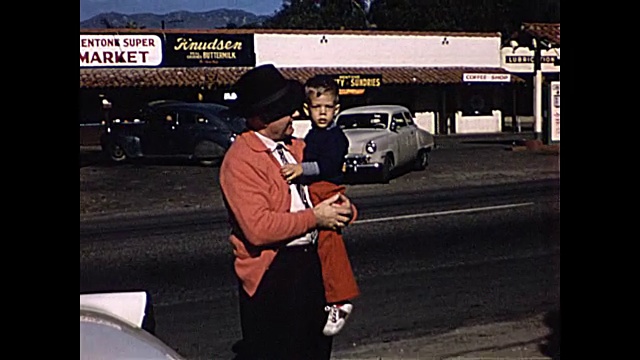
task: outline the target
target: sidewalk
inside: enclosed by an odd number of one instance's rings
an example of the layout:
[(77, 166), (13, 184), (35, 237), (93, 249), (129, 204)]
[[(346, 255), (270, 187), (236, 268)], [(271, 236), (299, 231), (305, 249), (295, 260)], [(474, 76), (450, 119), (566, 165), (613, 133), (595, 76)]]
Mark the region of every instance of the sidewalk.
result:
[(504, 145), (508, 150), (517, 151), (533, 151), (549, 153), (558, 153), (560, 150), (560, 144), (545, 144), (540, 140), (536, 140), (533, 133), (529, 132), (523, 133), (502, 133), (480, 134), (462, 134), (440, 135), (434, 135), (434, 139), (436, 148), (453, 148), (465, 145), (476, 144), (480, 145), (499, 144)]
[(459, 144), (471, 144), (473, 143), (480, 144), (484, 143), (489, 144), (497, 144), (512, 145), (534, 139), (534, 134), (531, 132), (513, 133), (509, 132), (502, 132), (500, 133), (472, 134), (460, 134), (438, 135), (434, 135), (436, 146), (445, 146), (447, 147)]
[(352, 349), (333, 352), (332, 360), (362, 359), (392, 360), (399, 359), (463, 359), (467, 360), (476, 359), (560, 359), (559, 352), (559, 329), (553, 329), (559, 326), (559, 318), (548, 315), (541, 314), (517, 321), (504, 322), (460, 328), (443, 334), (419, 338), (359, 346), (355, 343)]

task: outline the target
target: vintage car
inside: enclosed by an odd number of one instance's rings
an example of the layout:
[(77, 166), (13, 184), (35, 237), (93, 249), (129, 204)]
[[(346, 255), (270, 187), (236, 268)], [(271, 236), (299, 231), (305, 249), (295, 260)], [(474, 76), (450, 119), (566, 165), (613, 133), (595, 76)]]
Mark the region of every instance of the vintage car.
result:
[(408, 165), (417, 171), (427, 168), (430, 152), (434, 147), (434, 139), (433, 135), (417, 126), (410, 112), (406, 107), (394, 105), (371, 105), (351, 108), (343, 111), (336, 118), (337, 123), (343, 130), (349, 141), (349, 150), (345, 160), (345, 174), (371, 174), (377, 176), (379, 181), (387, 183), (390, 179), (394, 168)]
[(160, 100), (149, 103), (140, 110), (139, 117), (131, 121), (124, 121), (117, 119), (109, 121), (101, 137), (101, 145), (103, 150), (111, 160), (118, 162), (146, 157), (179, 157), (195, 160), (204, 165), (212, 165), (220, 162), (229, 147), (237, 135), (245, 130), (245, 119), (229, 115), (226, 106), (213, 103), (188, 102), (165, 100)]
[(131, 291), (129, 292), (100, 293), (80, 294), (80, 359), (114, 359), (180, 360), (186, 359), (165, 343), (154, 334), (154, 326), (145, 326), (151, 313), (149, 310), (148, 295), (145, 291)]

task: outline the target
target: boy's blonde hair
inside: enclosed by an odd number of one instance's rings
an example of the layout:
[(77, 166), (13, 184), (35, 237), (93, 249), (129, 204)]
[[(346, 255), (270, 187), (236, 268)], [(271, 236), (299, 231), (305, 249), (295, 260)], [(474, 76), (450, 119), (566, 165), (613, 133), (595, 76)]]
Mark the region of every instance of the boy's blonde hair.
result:
[(334, 98), (334, 104), (339, 104), (339, 88), (336, 82), (332, 76), (326, 75), (317, 75), (307, 80), (304, 87), (305, 87), (306, 102), (308, 103), (312, 95), (319, 96), (326, 93), (332, 94)]

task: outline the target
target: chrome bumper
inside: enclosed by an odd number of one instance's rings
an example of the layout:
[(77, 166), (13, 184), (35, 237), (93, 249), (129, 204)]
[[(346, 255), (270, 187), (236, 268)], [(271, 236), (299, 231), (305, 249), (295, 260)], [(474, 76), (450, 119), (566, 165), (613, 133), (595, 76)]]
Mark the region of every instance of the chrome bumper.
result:
[(376, 162), (371, 162), (370, 156), (366, 155), (353, 155), (345, 157), (343, 172), (348, 174), (363, 173), (378, 172), (382, 170), (383, 164)]

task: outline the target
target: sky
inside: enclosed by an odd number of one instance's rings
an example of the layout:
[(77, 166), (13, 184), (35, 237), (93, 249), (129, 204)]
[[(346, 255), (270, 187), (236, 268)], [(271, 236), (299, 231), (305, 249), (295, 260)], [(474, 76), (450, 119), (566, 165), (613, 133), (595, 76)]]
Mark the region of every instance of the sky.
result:
[(160, 15), (175, 11), (180, 11), (203, 12), (221, 8), (236, 9), (244, 10), (259, 15), (271, 15), (280, 8), (282, 4), (282, 0), (80, 0), (80, 21), (86, 20), (101, 13), (108, 12), (116, 12), (124, 14), (145, 13), (152, 13)]

